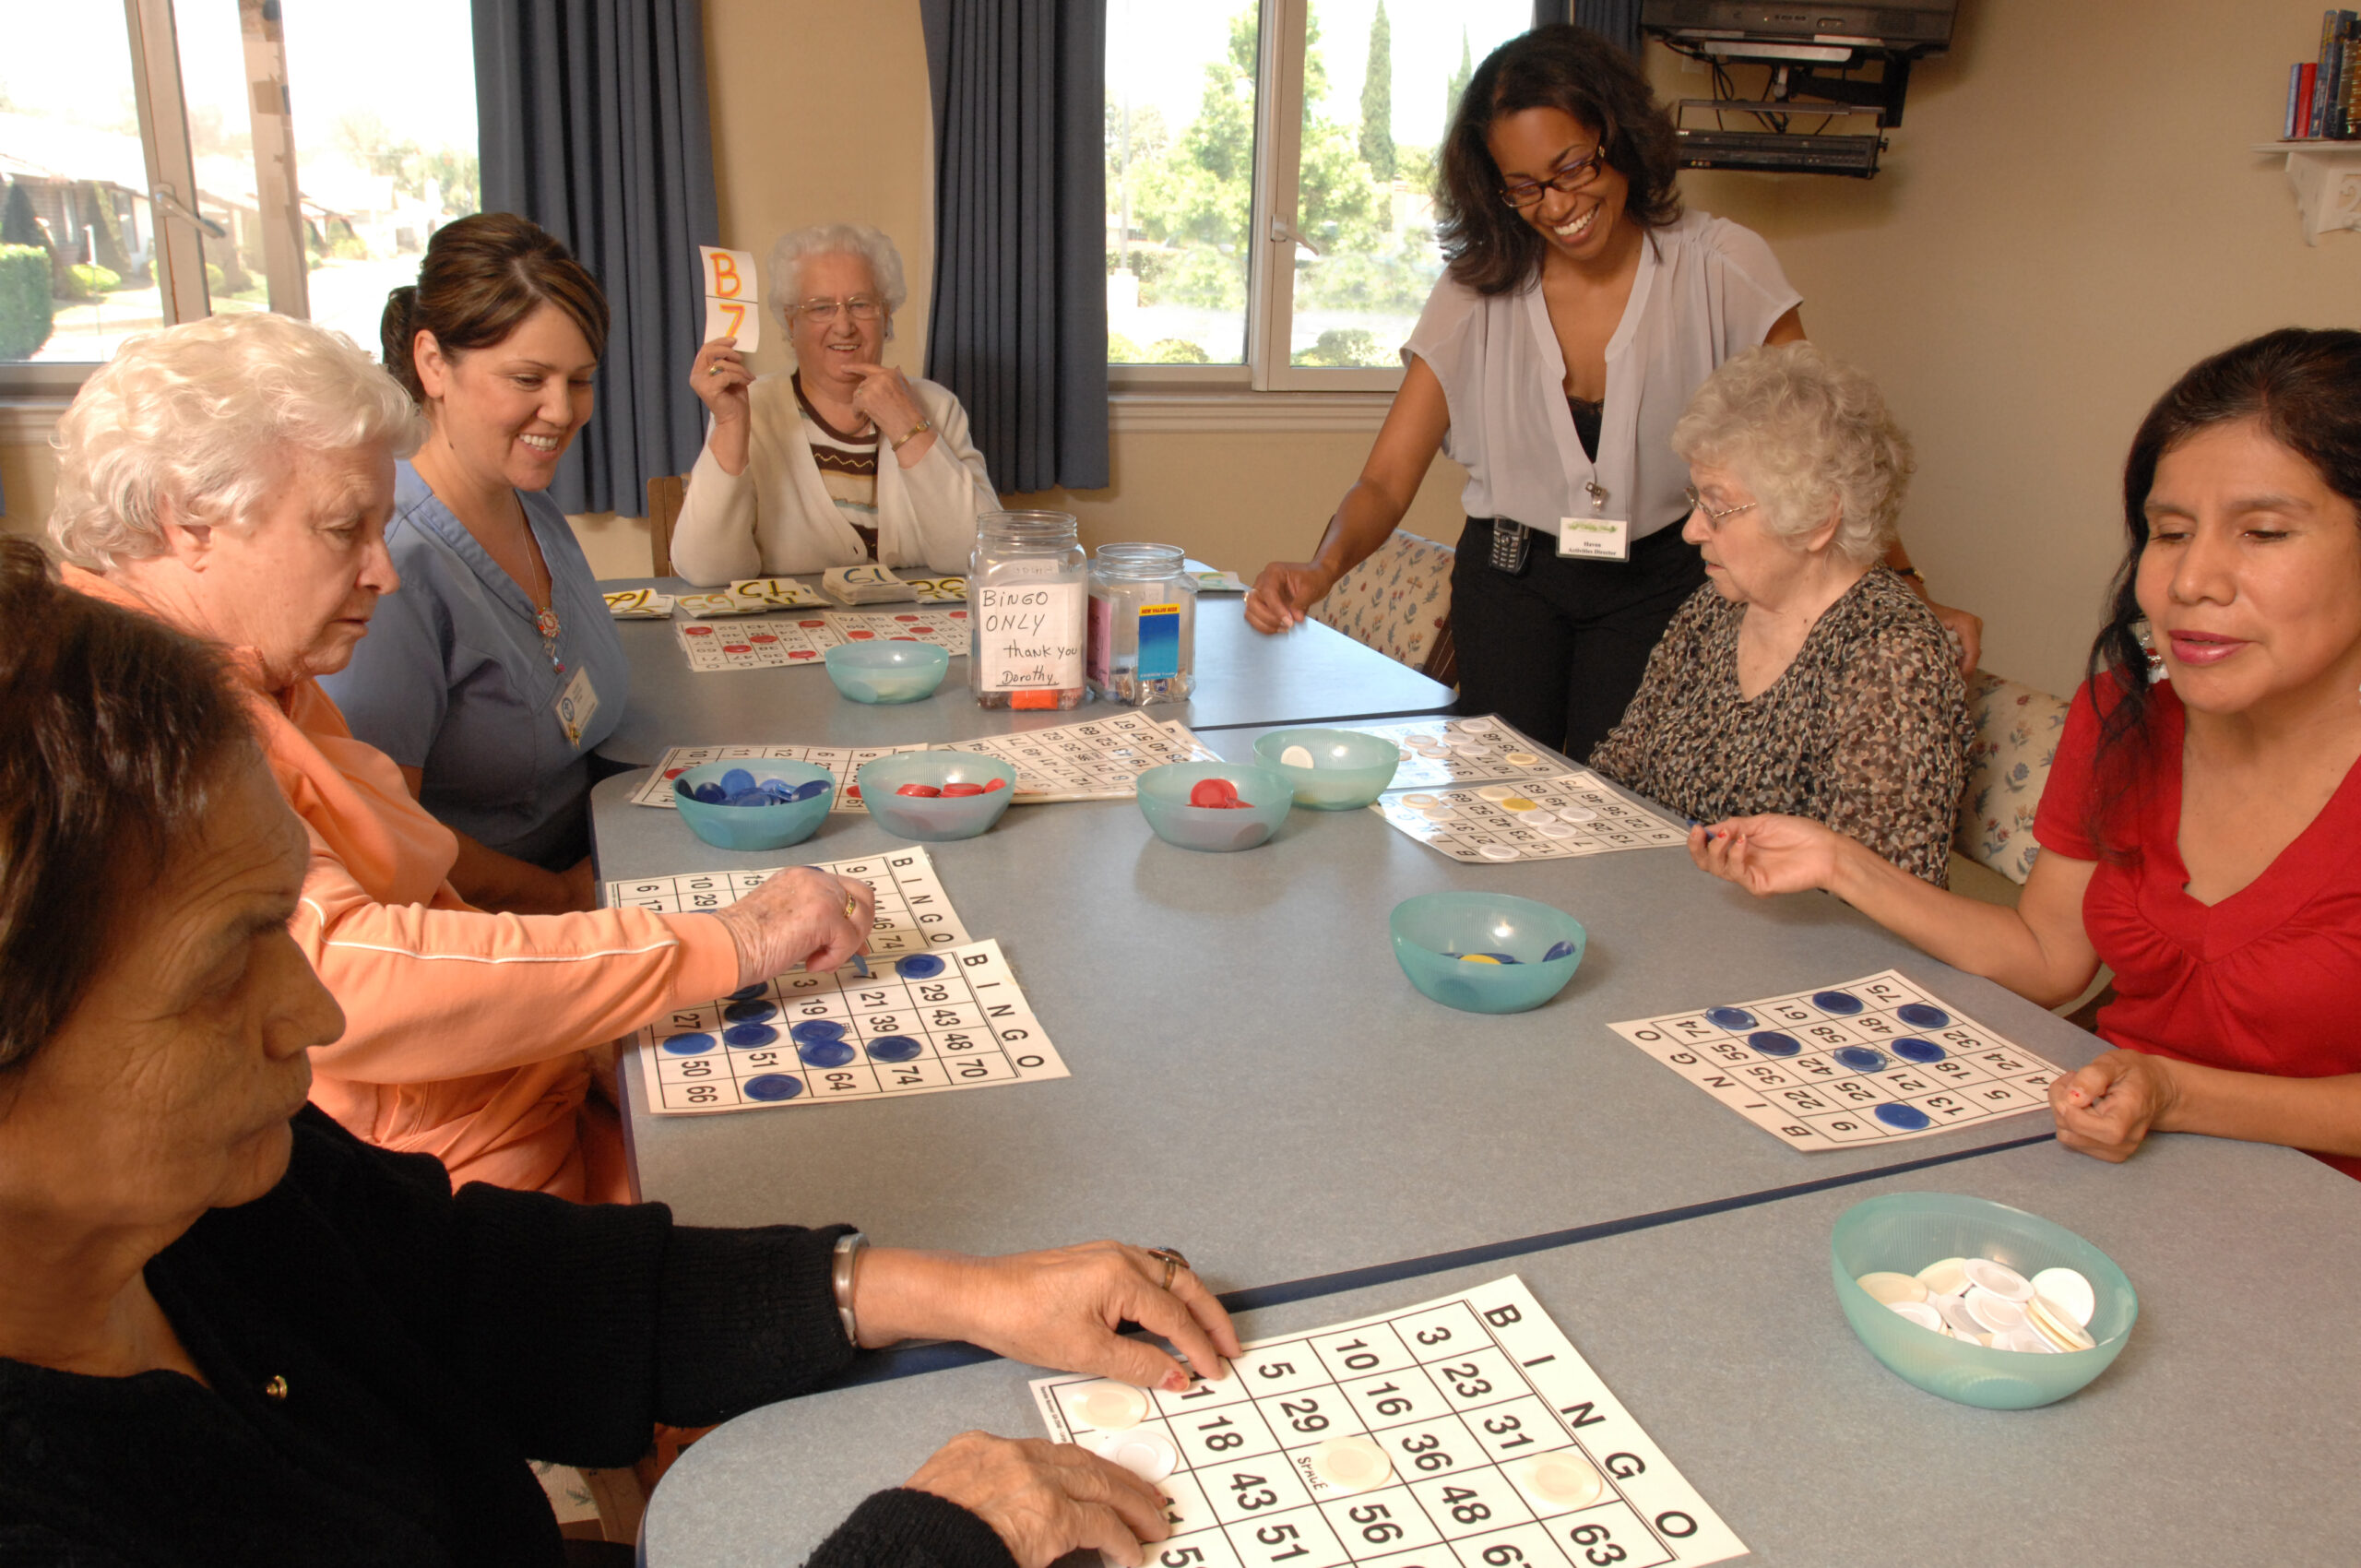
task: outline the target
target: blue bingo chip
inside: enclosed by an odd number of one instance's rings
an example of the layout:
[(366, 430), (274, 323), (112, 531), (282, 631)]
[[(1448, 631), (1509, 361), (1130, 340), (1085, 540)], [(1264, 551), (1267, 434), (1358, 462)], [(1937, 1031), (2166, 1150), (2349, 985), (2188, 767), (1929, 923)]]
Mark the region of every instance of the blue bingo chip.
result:
[(1888, 1064), (1888, 1059), (1880, 1052), (1867, 1046), (1845, 1046), (1833, 1051), (1831, 1055), (1836, 1062), (1853, 1071), (1865, 1073), (1880, 1071)]
[(1896, 1016), (1914, 1028), (1943, 1028), (1952, 1022), (1951, 1016), (1940, 1008), (1921, 1003), (1909, 1003), (1896, 1009)]
[(701, 1032), (686, 1032), (668, 1037), (662, 1043), (661, 1049), (669, 1053), (678, 1055), (697, 1055), (711, 1051), (717, 1043), (713, 1034)]
[(1800, 1054), (1802, 1044), (1792, 1036), (1779, 1031), (1756, 1031), (1748, 1036), (1748, 1045), (1763, 1055), (1783, 1058), (1791, 1057)]
[(733, 1001), (723, 1008), (723, 1017), (730, 1023), (765, 1022), (777, 1015), (777, 1006), (765, 1000)]
[(944, 961), (935, 955), (920, 953), (903, 957), (896, 963), (896, 974), (905, 979), (929, 979), (940, 975), (945, 968)]
[(723, 1031), (723, 1039), (729, 1046), (739, 1049), (754, 1049), (772, 1044), (778, 1039), (778, 1031), (765, 1024), (751, 1022), (732, 1025)]
[(848, 1041), (838, 1039), (799, 1043), (798, 1053), (804, 1063), (824, 1068), (841, 1067), (852, 1062), (857, 1054), (854, 1047)]
[(789, 1031), (793, 1039), (800, 1045), (822, 1043), (842, 1039), (848, 1031), (843, 1024), (825, 1019), (806, 1019), (794, 1024)]
[(1944, 1048), (1931, 1041), (1916, 1037), (1902, 1037), (1890, 1041), (1890, 1047), (1893, 1053), (1904, 1060), (1916, 1064), (1929, 1064), (1944, 1060), (1948, 1054)]
[(777, 1102), (789, 1099), (803, 1092), (804, 1086), (801, 1079), (789, 1075), (770, 1074), (757, 1076), (743, 1082), (742, 1091), (749, 1098), (759, 1101)]
[(1865, 1004), (1857, 997), (1848, 992), (1836, 990), (1828, 990), (1813, 993), (1811, 1000), (1815, 1005), (1829, 1013), (1840, 1016), (1853, 1016), (1864, 1011)]
[(1888, 1103), (1877, 1106), (1872, 1112), (1876, 1119), (1889, 1126), (1903, 1131), (1916, 1131), (1923, 1130), (1932, 1125), (1931, 1118), (1916, 1107), (1904, 1104)]
[(922, 1054), (923, 1047), (919, 1040), (905, 1035), (887, 1035), (872, 1039), (867, 1046), (868, 1054), (873, 1059), (890, 1063), (908, 1062)]
[(1742, 1008), (1732, 1006), (1718, 1006), (1707, 1010), (1705, 1016), (1708, 1021), (1722, 1028), (1733, 1030), (1752, 1029), (1758, 1021), (1752, 1014)]

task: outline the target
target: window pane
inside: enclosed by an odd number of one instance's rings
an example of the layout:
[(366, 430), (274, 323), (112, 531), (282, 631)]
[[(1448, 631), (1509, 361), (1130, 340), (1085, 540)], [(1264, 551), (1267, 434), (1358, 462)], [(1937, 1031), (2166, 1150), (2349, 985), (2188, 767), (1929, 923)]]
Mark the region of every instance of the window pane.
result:
[(60, 6), (53, 0), (0, 0), (0, 362), (103, 362), (125, 336), (162, 325), (152, 226), (124, 12), (120, 5)]
[(1109, 363), (1245, 363), (1246, 310), (1255, 117), (1258, 6), (1249, 0), (1108, 0), (1106, 103)]
[(1444, 265), (1435, 240), (1432, 190), (1436, 156), (1452, 111), (1473, 66), (1493, 49), (1532, 26), (1531, 0), (1456, 0), (1449, 6), (1412, 0), (1314, 0), (1308, 30), (1298, 228), (1321, 254), (1297, 249), (1289, 357), (1296, 365), (1399, 367), (1399, 353)]
[(216, 314), (268, 309), (262, 208), (257, 193), (244, 56), (237, 0), (175, 0), (174, 18), (189, 135), (198, 186), (197, 212), (224, 230), (220, 237), (198, 231), (209, 308)]
[(388, 291), (414, 280), (423, 245), (443, 222), (478, 211), (480, 184), (469, 0), (405, 0), (395, 26), (380, 7), (317, 3), (287, 8), (286, 41), (303, 209), (312, 320), (335, 327), (374, 351)]

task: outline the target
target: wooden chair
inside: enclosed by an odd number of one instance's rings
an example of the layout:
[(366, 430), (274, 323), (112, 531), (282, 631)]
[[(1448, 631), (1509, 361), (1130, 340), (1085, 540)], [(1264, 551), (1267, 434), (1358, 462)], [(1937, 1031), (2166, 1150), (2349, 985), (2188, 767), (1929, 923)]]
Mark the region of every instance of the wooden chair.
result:
[(661, 475), (650, 478), (646, 485), (651, 552), (651, 575), (663, 578), (674, 575), (670, 554), (670, 540), (683, 505), (687, 479), (686, 475)]
[(1451, 572), (1456, 555), (1453, 547), (1396, 529), (1378, 551), (1344, 576), (1311, 612), (1312, 618), (1446, 684), (1456, 684), (1456, 659), (1450, 622)]

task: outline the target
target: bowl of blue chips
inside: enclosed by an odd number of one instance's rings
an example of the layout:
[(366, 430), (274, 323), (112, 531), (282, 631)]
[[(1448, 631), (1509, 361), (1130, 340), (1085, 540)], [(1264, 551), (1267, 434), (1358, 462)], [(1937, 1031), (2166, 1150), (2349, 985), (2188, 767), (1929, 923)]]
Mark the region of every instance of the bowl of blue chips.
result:
[(859, 703), (885, 705), (911, 702), (931, 695), (941, 683), (948, 668), (950, 653), (937, 645), (914, 641), (879, 640), (845, 643), (826, 649), (824, 658), (828, 675), (841, 695)]
[(2082, 1236), (2038, 1216), (1986, 1199), (1953, 1194), (1908, 1192), (1880, 1194), (1851, 1206), (1836, 1222), (1830, 1241), (1833, 1280), (1840, 1307), (1856, 1335), (1878, 1360), (1914, 1387), (1987, 1410), (2047, 1406), (2079, 1390), (2105, 1372), (2123, 1348), (2140, 1312), (2136, 1291), (2114, 1260)]
[(800, 842), (814, 834), (831, 808), (836, 786), (833, 774), (822, 767), (781, 758), (707, 763), (686, 770), (674, 779), (675, 802), (680, 814), (700, 838), (720, 849), (746, 851), (775, 849)]
[(1572, 977), (1587, 947), (1585, 928), (1570, 915), (1547, 904), (1505, 894), (1453, 891), (1417, 896), (1394, 907), (1389, 923), (1396, 960), (1417, 989), (1430, 999), (1463, 1011), (1491, 1014), (1520, 1012), (1539, 1006), (1556, 995)]

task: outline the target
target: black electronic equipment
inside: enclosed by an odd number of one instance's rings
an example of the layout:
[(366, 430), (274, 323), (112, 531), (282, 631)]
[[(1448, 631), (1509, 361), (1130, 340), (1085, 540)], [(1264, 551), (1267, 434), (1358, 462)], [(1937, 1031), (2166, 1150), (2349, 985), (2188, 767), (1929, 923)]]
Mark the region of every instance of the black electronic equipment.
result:
[(1946, 51), (1949, 45), (1958, 0), (1889, 0), (1882, 4), (1784, 5), (1755, 0), (1642, 0), (1641, 23), (1643, 32), (1696, 45), (1699, 52), (1726, 59), (1797, 63), (1837, 63), (1843, 54), (1858, 50), (1916, 58)]

